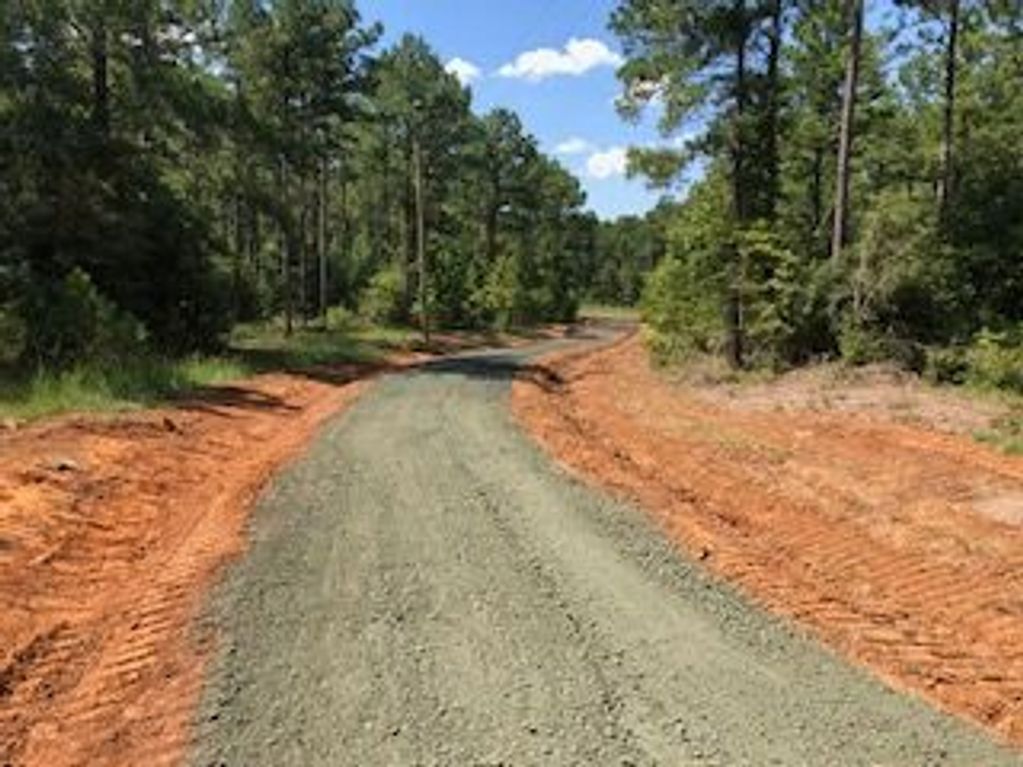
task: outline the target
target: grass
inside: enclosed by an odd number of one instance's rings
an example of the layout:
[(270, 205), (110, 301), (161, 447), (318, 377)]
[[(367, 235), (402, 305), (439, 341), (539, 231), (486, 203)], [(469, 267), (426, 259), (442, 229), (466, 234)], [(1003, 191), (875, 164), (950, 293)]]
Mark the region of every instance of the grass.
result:
[(580, 319), (600, 319), (617, 321), (640, 322), (640, 311), (638, 307), (634, 307), (594, 304), (587, 304), (580, 307), (579, 314)]
[(0, 420), (29, 421), (70, 411), (83, 412), (122, 411), (149, 407), (206, 386), (244, 378), (259, 373), (283, 370), (306, 370), (329, 365), (357, 362), (370, 363), (382, 360), (391, 351), (413, 347), (418, 337), (415, 330), (353, 324), (342, 329), (297, 329), (289, 338), (277, 323), (242, 325), (234, 330), (222, 355), (192, 356), (178, 360), (143, 357), (106, 366), (84, 365), (65, 372), (43, 371), (29, 374), (9, 363), (0, 366)]
[(239, 360), (225, 356), (196, 357), (179, 360), (166, 360), (149, 358), (129, 361), (117, 366), (83, 366), (64, 372), (39, 371), (28, 377), (9, 370), (0, 375), (0, 417), (18, 420), (31, 420), (68, 411), (117, 411), (146, 407), (196, 388), (244, 377), (251, 370)]
[(977, 440), (994, 446), (1010, 455), (1023, 455), (1023, 408), (998, 420), (988, 429), (973, 435)]
[(412, 343), (415, 331), (362, 326), (339, 329), (297, 329), (288, 337), (277, 324), (240, 325), (232, 334), (229, 345), (231, 352), (256, 371), (261, 372), (276, 370), (303, 369), (326, 365), (350, 362), (375, 362), (383, 358), (388, 351), (406, 347)]

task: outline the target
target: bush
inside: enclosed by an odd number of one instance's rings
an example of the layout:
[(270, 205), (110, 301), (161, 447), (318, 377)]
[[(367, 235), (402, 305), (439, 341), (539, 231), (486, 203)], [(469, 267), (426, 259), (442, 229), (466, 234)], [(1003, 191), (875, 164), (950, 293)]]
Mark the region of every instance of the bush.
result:
[(641, 307), (642, 317), (648, 327), (647, 342), (656, 360), (664, 365), (682, 362), (696, 353), (718, 352), (723, 330), (722, 320), (716, 296), (702, 289), (692, 263), (675, 257), (670, 257), (663, 260), (650, 275), (645, 286)]
[(927, 353), (926, 378), (934, 383), (960, 385), (967, 382), (970, 370), (970, 364), (968, 356), (968, 350), (960, 346), (931, 349)]
[(996, 332), (985, 329), (977, 334), (967, 353), (967, 358), (969, 365), (968, 379), (970, 383), (981, 386), (1009, 390), (1023, 394), (1023, 327), (1017, 327), (1008, 331)]
[(22, 355), (26, 340), (26, 329), (23, 321), (13, 310), (0, 308), (0, 365), (13, 363)]
[(365, 318), (374, 322), (385, 324), (395, 324), (404, 320), (404, 295), (401, 272), (397, 267), (389, 266), (375, 274), (362, 294), (359, 305), (359, 313)]
[(891, 362), (908, 371), (922, 373), (927, 366), (927, 355), (923, 346), (910, 339), (879, 331), (875, 328), (861, 324), (848, 317), (843, 323), (839, 332), (839, 348), (842, 359), (849, 364), (858, 366), (879, 362)]
[(343, 306), (328, 307), (326, 318), (326, 330), (341, 332), (353, 330), (358, 325), (358, 319), (350, 310)]
[(849, 251), (850, 261), (847, 265), (848, 294), (843, 297), (855, 322), (886, 343), (893, 338), (914, 339), (929, 343), (946, 343), (959, 329), (961, 281), (955, 272), (956, 254), (941, 240), (929, 205), (900, 193), (888, 192), (878, 197), (863, 218), (859, 240)]
[(144, 354), (146, 350), (146, 333), (142, 325), (131, 316), (121, 311), (100, 293), (87, 273), (76, 267), (62, 281), (33, 288), (20, 306), (20, 313), (26, 330), (22, 356), (39, 367), (65, 369), (81, 362), (96, 364), (112, 363), (119, 360)]
[(523, 299), (516, 260), (510, 256), (502, 256), (487, 275), (486, 281), (478, 300), (484, 315), (490, 317), (497, 328), (504, 330), (515, 324), (518, 315), (522, 310)]

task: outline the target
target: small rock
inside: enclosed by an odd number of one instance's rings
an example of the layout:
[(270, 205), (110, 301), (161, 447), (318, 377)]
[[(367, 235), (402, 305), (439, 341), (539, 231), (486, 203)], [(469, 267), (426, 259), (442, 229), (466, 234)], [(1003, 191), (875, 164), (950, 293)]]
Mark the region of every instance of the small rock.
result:
[(179, 433), (181, 430), (179, 426), (170, 418), (165, 416), (163, 419), (163, 425), (166, 431), (173, 433)]
[(79, 463), (72, 459), (64, 457), (53, 460), (51, 464), (52, 469), (59, 472), (77, 472), (81, 470)]

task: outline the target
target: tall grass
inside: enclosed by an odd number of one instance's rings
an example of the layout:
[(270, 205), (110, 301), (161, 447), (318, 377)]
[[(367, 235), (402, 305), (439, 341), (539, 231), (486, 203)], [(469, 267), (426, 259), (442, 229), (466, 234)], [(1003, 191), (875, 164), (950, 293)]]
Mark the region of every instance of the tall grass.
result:
[(141, 408), (200, 387), (240, 378), (250, 374), (251, 368), (241, 360), (228, 357), (206, 357), (195, 356), (180, 360), (168, 360), (153, 358), (126, 360), (117, 365), (81, 365), (71, 370), (59, 372), (40, 370), (30, 375), (11, 369), (0, 375), (0, 417), (30, 420), (67, 411), (111, 411)]
[(286, 336), (280, 323), (272, 322), (239, 326), (230, 337), (226, 354), (217, 356), (193, 356), (177, 360), (146, 356), (122, 360), (115, 364), (83, 364), (66, 371), (41, 370), (32, 372), (19, 368), (15, 362), (0, 360), (0, 419), (31, 420), (70, 411), (117, 411), (144, 408), (200, 388), (265, 372), (281, 370), (302, 370), (344, 363), (380, 361), (390, 350), (406, 348), (414, 342), (417, 333), (411, 329), (388, 328), (348, 321), (341, 326), (297, 329), (291, 336)]

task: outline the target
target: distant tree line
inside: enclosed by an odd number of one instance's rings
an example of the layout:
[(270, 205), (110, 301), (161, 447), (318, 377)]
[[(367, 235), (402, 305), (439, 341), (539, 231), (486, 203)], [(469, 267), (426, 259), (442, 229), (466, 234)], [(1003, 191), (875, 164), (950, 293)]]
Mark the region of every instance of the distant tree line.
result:
[(645, 306), (658, 352), (670, 358), (698, 352), (722, 353), (736, 367), (761, 364), (784, 366), (838, 354), (854, 361), (895, 359), (914, 369), (932, 368), (940, 378), (958, 380), (978, 369), (993, 382), (1023, 387), (1023, 5), (1016, 0), (899, 0), (899, 21), (888, 30), (870, 22), (883, 9), (867, 0), (621, 0), (610, 22), (626, 52), (620, 110), (628, 117), (655, 108), (663, 134), (694, 136), (680, 147), (636, 150), (629, 157), (632, 171), (669, 186), (698, 158), (707, 169), (667, 228), (667, 253), (647, 281)]
[(577, 180), (540, 151), (515, 114), (499, 109), (480, 117), (471, 112), (470, 95), (422, 39), (410, 36), (379, 52), (380, 26), (365, 25), (349, 0), (234, 0), (220, 4), (177, 0), (20, 0), (0, 6), (0, 342), (28, 363), (55, 368), (144, 346), (169, 355), (215, 346), (233, 323), (279, 316), (288, 327), (315, 320), (337, 305), (381, 321), (451, 326), (502, 326), (571, 319), (590, 283), (597, 227)]

